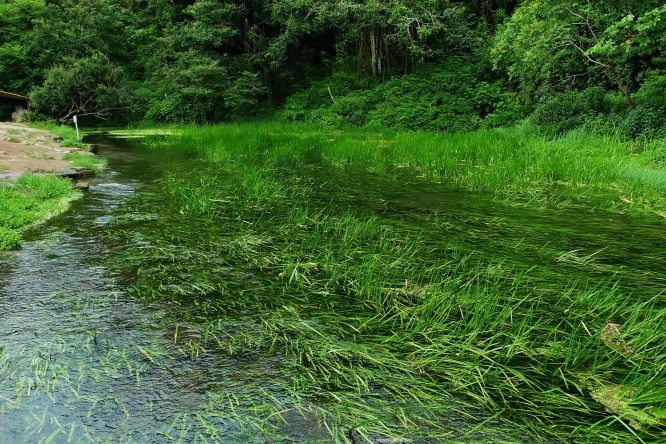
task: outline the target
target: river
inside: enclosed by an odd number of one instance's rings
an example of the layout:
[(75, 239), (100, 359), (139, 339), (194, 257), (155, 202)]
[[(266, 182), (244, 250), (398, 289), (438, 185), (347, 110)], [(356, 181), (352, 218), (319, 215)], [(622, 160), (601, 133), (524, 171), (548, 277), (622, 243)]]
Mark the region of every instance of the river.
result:
[[(190, 219), (183, 227), (165, 223), (160, 210), (169, 203), (159, 184), (166, 170), (188, 172), (194, 155), (186, 152), (146, 150), (136, 141), (100, 138), (100, 153), (109, 159), (108, 171), (91, 180), (90, 191), (67, 212), (30, 231), (20, 251), (0, 253), (0, 443), (128, 442), (147, 443), (182, 442), (332, 442), (331, 436), (361, 442), (363, 437), (328, 429), (319, 407), (336, 404), (328, 394), (323, 398), (306, 390), (294, 395), (298, 370), (286, 369), (284, 352), (275, 353), (261, 328), (272, 322), (270, 313), (287, 305), (297, 307), (306, 290), (300, 287), (273, 304), (265, 301), (285, 285), (275, 285), (276, 273), (228, 250), (197, 259), (204, 247), (189, 248), (188, 242), (207, 242), (210, 236), (223, 236), (223, 229)], [(325, 205), (335, 214), (350, 212), (384, 220), (396, 229), (417, 230), (430, 251), (498, 267), (529, 270), (532, 281), (551, 288), (581, 281), (616, 283), (627, 294), (637, 294), (646, 299), (661, 294), (666, 283), (666, 231), (660, 218), (596, 212), (594, 206), (561, 208), (511, 206), (482, 194), (446, 189), (420, 180), (404, 183), (350, 173), (341, 180), (316, 171), (310, 195), (313, 209)], [(479, 439), (531, 442), (532, 437), (514, 429), (511, 422), (469, 399), (460, 402), (470, 408), (465, 413), (456, 408), (446, 420), (452, 439), (473, 442)], [(197, 292), (188, 287), (187, 273), (206, 273), (201, 282), (211, 288)], [(245, 250), (270, 258), (262, 248), (262, 240), (244, 237)], [(321, 312), (309, 319), (306, 309), (297, 321), (314, 327), (323, 322)], [(371, 434), (370, 442), (393, 442), (390, 435)], [(330, 305), (334, 311), (345, 305), (332, 294)], [(420, 442), (444, 442), (446, 438), (428, 438), (426, 433)], [(164, 252), (157, 239), (172, 239)], [(252, 215), (242, 215), (246, 224), (257, 224)], [(148, 280), (155, 289), (154, 294), (145, 291)], [(141, 257), (134, 253), (142, 249), (151, 253)], [(152, 239), (151, 226), (159, 230)], [(346, 317), (354, 319), (356, 307)], [(446, 243), (437, 234), (446, 232)]]

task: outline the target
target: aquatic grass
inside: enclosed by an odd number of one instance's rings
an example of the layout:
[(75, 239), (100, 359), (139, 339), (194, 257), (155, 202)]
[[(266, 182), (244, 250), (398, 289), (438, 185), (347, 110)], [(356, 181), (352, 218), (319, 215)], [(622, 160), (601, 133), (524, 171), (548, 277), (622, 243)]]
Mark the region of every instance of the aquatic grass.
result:
[(655, 167), (652, 154), (627, 151), (625, 142), (617, 138), (594, 136), (584, 132), (572, 132), (559, 139), (551, 140), (526, 133), (519, 128), (504, 128), (459, 134), (341, 131), (328, 131), (305, 125), (278, 123), (262, 123), (180, 128), (180, 134), (166, 139), (149, 139), (148, 144), (163, 149), (174, 146), (196, 152), (212, 161), (229, 162), (242, 159), (279, 164), (324, 162), (344, 169), (356, 166), (402, 178), (407, 173), (413, 173), (472, 190), (489, 191), (514, 200), (559, 199), (551, 188), (555, 185), (566, 187), (570, 199), (592, 187), (598, 195), (614, 195), (611, 207), (617, 208), (621, 202), (639, 210), (661, 211), (666, 183), (666, 173)]
[[(620, 319), (621, 313), (634, 311), (611, 286), (582, 291), (574, 286), (554, 301), (549, 288), (535, 296), (528, 277), (498, 263), (467, 269), (459, 263), (434, 262), (417, 265), (411, 262), (424, 256), (418, 231), (411, 242), (404, 242), (403, 235), (372, 217), (361, 221), (351, 213), (341, 215), (299, 207), (290, 211), (285, 223), (275, 228), (286, 242), (276, 245), (277, 237), (253, 233), (263, 221), (254, 219), (250, 224), (226, 225), (242, 232), (240, 239), (261, 239), (237, 244), (247, 257), (269, 253), (258, 265), (274, 272), (286, 286), (281, 298), (290, 298), (294, 291), (315, 293), (304, 300), (316, 301), (316, 294), (328, 295), (328, 304), (334, 304), (334, 297), (364, 307), (365, 316), (354, 321), (347, 318), (325, 317), (326, 329), (293, 315), (298, 311), (293, 305), (262, 321), (267, 331), (258, 336), (256, 326), (253, 340), (229, 345), (213, 327), (204, 335), (221, 349), (275, 348), (278, 344), (297, 359), (297, 367), (308, 377), (298, 380), (299, 391), (328, 394), (333, 398), (354, 399), (345, 390), (363, 394), (379, 376), (385, 385), (391, 376), (400, 381), (391, 392), (433, 408), (434, 399), (421, 393), (425, 375), (438, 386), (447, 388), (496, 409), (507, 408), (531, 417), (538, 409), (540, 418), (563, 427), (584, 415), (603, 416), (603, 409), (585, 399), (585, 394), (598, 390), (582, 372), (620, 374), (615, 350), (607, 348), (601, 335), (608, 319)], [(354, 415), (340, 417), (331, 427), (334, 431), (354, 417), (367, 416), (370, 423), (353, 429), (362, 436), (381, 432), (383, 436), (399, 433), (365, 401), (359, 401), (366, 413), (356, 409)], [(350, 326), (355, 335), (377, 344), (370, 353), (354, 346), (355, 353), (343, 352)], [(157, 281), (202, 279), (201, 272), (178, 274), (178, 267), (170, 267)], [(419, 415), (410, 420), (418, 431), (426, 420)], [(562, 320), (553, 313), (571, 313), (572, 319)], [(556, 370), (561, 386), (553, 385), (552, 370)], [(395, 375), (398, 368), (406, 371), (404, 376)]]
[[(627, 291), (613, 276), (617, 268), (603, 266), (607, 250), (523, 242), (509, 245), (502, 239), (492, 239), (483, 233), (496, 226), (498, 238), (511, 222), (498, 217), (470, 216), (460, 222), (433, 214), (391, 213), (392, 207), (369, 211), (341, 198), (354, 184), (340, 184), (358, 172), (353, 163), (364, 161), (374, 172), (368, 180), (392, 181), (413, 176), (395, 172), (395, 168), (412, 168), (425, 182), (457, 177), (471, 188), (488, 189), (512, 179), (482, 169), (499, 161), (515, 166), (520, 183), (540, 186), (557, 182), (602, 188), (621, 174), (605, 167), (626, 160), (619, 149), (617, 159), (586, 153), (587, 145), (604, 142), (576, 139), (538, 142), (522, 140), (514, 133), (486, 132), (472, 137), (485, 138), (488, 149), (476, 150), (468, 136), (423, 135), (424, 140), (437, 141), (430, 149), (432, 165), (446, 165), (440, 156), (461, 164), (456, 172), (438, 171), (393, 150), (401, 145), (386, 136), (386, 150), (373, 157), (371, 135), (328, 134), (330, 144), (344, 143), (344, 157), (336, 158), (315, 134), (290, 129), (281, 135), (270, 125), (249, 134), (244, 127), (230, 126), (196, 133), (152, 142), (155, 149), (192, 149), (202, 156), (185, 167), (173, 166), (158, 183), (165, 195), (143, 209), (161, 216), (116, 237), (125, 243), (122, 256), (113, 259), (112, 269), (132, 282), (129, 293), (134, 298), (177, 309), (179, 316), (164, 320), (178, 355), (194, 361), (222, 354), (279, 358), (280, 397), (257, 394), (238, 403), (236, 391), (219, 388), (208, 409), (195, 418), (180, 418), (184, 437), (203, 426), (214, 437), (227, 422), (256, 440), (262, 434), (282, 436), (270, 423), (305, 398), (335, 442), (360, 442), (395, 437), (476, 442), (494, 430), (501, 438), (525, 442), (649, 442), (664, 434), (664, 344), (663, 294)], [(502, 150), (516, 142), (531, 155), (515, 164)], [(454, 137), (461, 152), (437, 151), (441, 138)], [(539, 164), (542, 148), (556, 156), (556, 165)], [(570, 175), (565, 169), (576, 149), (581, 151)], [(413, 163), (395, 166), (399, 156)], [(480, 178), (465, 177), (481, 170)]]
[[(250, 349), (272, 349), (279, 344), (281, 349), (284, 345), (291, 347), (300, 343), (308, 344), (307, 349), (302, 352), (295, 349), (294, 354), (301, 356), (308, 356), (309, 350), (316, 350), (321, 348), (321, 336), (323, 333), (317, 331), (321, 328), (311, 324), (311, 328), (306, 328), (310, 339), (306, 342), (302, 339), (303, 333), (303, 320), (298, 320), (294, 326), (287, 329), (285, 322), (281, 317), (285, 315), (292, 319), (295, 313), (295, 308), (292, 304), (290, 308), (280, 309), (274, 312), (276, 319), (271, 316), (265, 318), (262, 324), (263, 328), (258, 328), (258, 326), (247, 328), (243, 330), (254, 332), (251, 336), (241, 335), (226, 331), (224, 327), (221, 329), (213, 323), (208, 323), (205, 329), (205, 334), (200, 334), (199, 338), (207, 338), (204, 348), (208, 350), (210, 346), (217, 347), (221, 350), (233, 351), (235, 353), (246, 353)], [(371, 372), (364, 376), (359, 375), (355, 376), (356, 372), (353, 371), (349, 372), (346, 366), (340, 367), (338, 362), (342, 356), (335, 353), (325, 353), (331, 357), (326, 359), (336, 368), (329, 370), (327, 365), (316, 367), (317, 372), (312, 374), (313, 377), (319, 375), (319, 380), (323, 380), (330, 384), (330, 388), (335, 387), (346, 387), (353, 383), (356, 388), (371, 385), (369, 381), (372, 376)], [(356, 413), (353, 415), (348, 414), (343, 416), (337, 415), (335, 420), (328, 418), (332, 422), (329, 427), (333, 430), (342, 430), (345, 435), (336, 435), (336, 440), (341, 439), (350, 431), (344, 428), (340, 429), (340, 425), (350, 421), (354, 417), (362, 412), (370, 418), (375, 416), (377, 411), (373, 409), (380, 407), (369, 408), (361, 398), (355, 402), (359, 403), (355, 409)], [(355, 428), (356, 432), (361, 434), (368, 433), (373, 430), (377, 433), (383, 431), (380, 436), (386, 436), (387, 430), (391, 431), (389, 435), (396, 436), (400, 436), (401, 430), (404, 425), (397, 423), (388, 427), (389, 419), (384, 418), (376, 421), (374, 426), (369, 425), (361, 426)], [(366, 352), (363, 359), (369, 359), (381, 366), (385, 364), (382, 359), (373, 352)], [(340, 221), (334, 217), (330, 217), (330, 226), (336, 227), (340, 230)], [(413, 387), (414, 392), (409, 395), (401, 388), (402, 397), (420, 397)], [(340, 372), (346, 372), (353, 380), (340, 379)], [(418, 427), (414, 426), (409, 429), (412, 435), (420, 433)], [(178, 276), (178, 268), (170, 268), (172, 276)], [(188, 275), (180, 275), (179, 279), (192, 279), (188, 272)], [(315, 357), (307, 357), (305, 362), (316, 362)], [(162, 290), (157, 291), (164, 297), (171, 293)], [(340, 396), (340, 393), (336, 394), (332, 391), (325, 391), (333, 396)], [(412, 375), (419, 372), (411, 369), (408, 374)], [(412, 420), (422, 424), (421, 420), (414, 417)], [(339, 349), (339, 344), (334, 341), (333, 346)], [(435, 423), (435, 416), (432, 416), (429, 421)], [(427, 404), (429, 408), (434, 408), (430, 401)], [(430, 436), (436, 436), (435, 432), (431, 431)], [(400, 387), (400, 383), (396, 380), (396, 387)], [(201, 281), (201, 276), (197, 274), (198, 281)], [(324, 377), (322, 378), (319, 372), (324, 372)], [(450, 431), (440, 432), (447, 435)], [(343, 333), (341, 328), (337, 334)], [(351, 442), (344, 438), (343, 442)], [(429, 415), (434, 415), (431, 409)], [(159, 297), (156, 293), (152, 297)], [(392, 366), (396, 361), (391, 361)], [(386, 414), (380, 416), (385, 418)], [(318, 389), (313, 389), (315, 393)], [(388, 417), (393, 417), (389, 413)], [(323, 225), (321, 222), (317, 225)], [(357, 229), (352, 232), (358, 232)], [(278, 322), (277, 328), (275, 322)]]

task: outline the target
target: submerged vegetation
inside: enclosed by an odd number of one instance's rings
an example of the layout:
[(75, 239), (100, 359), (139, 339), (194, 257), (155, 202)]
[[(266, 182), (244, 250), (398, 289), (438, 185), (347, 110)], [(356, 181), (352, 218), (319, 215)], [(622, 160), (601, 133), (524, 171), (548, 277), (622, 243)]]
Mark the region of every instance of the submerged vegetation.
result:
[[(111, 242), (123, 244), (123, 256), (108, 263), (128, 283), (130, 294), (142, 300), (179, 305), (182, 317), (164, 324), (182, 350), (195, 360), (208, 353), (279, 358), (279, 394), (254, 395), (240, 402), (237, 388), (215, 388), (204, 411), (182, 421), (181, 430), (204, 430), (211, 439), (224, 436), (230, 422), (251, 436), (285, 437), (273, 420), (294, 411), (317, 418), (336, 442), (373, 442), (377, 439), (466, 442), (657, 442), (666, 434), (664, 380), (666, 308), (662, 290), (648, 284), (652, 275), (631, 272), (613, 258), (612, 244), (598, 238), (583, 246), (550, 244), (520, 228), (505, 238), (492, 239), (486, 231), (508, 232), (510, 222), (488, 216), (488, 208), (522, 202), (515, 211), (538, 212), (541, 218), (553, 211), (568, 217), (573, 231), (581, 210), (601, 219), (625, 210), (629, 195), (645, 209), (661, 212), (661, 183), (642, 157), (630, 155), (618, 141), (587, 136), (557, 141), (521, 137), (520, 131), (496, 130), (461, 135), (340, 133), (303, 126), (267, 124), (183, 129), (179, 136), (150, 138), (147, 145), (164, 153), (173, 150), (195, 154), (186, 164), (170, 164), (152, 200), (136, 202), (119, 212)], [(459, 217), (480, 219), (460, 225), (446, 201), (455, 198), (485, 201), (486, 209)], [(392, 193), (411, 192), (404, 204)], [(509, 145), (518, 147), (513, 156), (503, 155)], [(491, 191), (503, 201), (475, 192)], [(461, 195), (460, 187), (473, 191), (469, 197)]]

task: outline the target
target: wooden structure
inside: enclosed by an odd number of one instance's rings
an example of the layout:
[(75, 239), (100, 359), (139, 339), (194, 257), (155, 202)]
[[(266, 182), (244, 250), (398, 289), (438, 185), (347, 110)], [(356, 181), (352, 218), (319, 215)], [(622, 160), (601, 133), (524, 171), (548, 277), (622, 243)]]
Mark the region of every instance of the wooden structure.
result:
[[(14, 113), (14, 112), (18, 113), (22, 110), (26, 110), (30, 113), (30, 102), (28, 97), (12, 93), (7, 92), (0, 90), (0, 110), (0, 114), (10, 114), (6, 116), (0, 115), (0, 120), (4, 117), (8, 117)], [(4, 113), (2, 112), (4, 109)]]
[(23, 102), (27, 105), (29, 101), (28, 97), (23, 96), (3, 91), (0, 90), (0, 99), (5, 99)]

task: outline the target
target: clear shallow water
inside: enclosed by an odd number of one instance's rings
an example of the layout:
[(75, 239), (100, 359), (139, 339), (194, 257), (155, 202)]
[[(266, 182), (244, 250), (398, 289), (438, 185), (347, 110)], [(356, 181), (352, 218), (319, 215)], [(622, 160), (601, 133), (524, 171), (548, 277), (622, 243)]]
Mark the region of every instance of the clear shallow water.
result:
[[(100, 150), (110, 158), (110, 170), (91, 181), (90, 191), (65, 214), (31, 231), (19, 252), (0, 253), (0, 423), (0, 443), (75, 442), (134, 442), (139, 443), (204, 442), (206, 423), (226, 432), (223, 442), (267, 442), (257, 432), (246, 433), (214, 411), (211, 395), (221, 385), (228, 392), (244, 393), (247, 398), (280, 395), (281, 386), (272, 382), (276, 376), (274, 357), (240, 356), (195, 352), (187, 346), (188, 320), (179, 319), (180, 307), (134, 300), (128, 297), (122, 284), (117, 282), (104, 265), (121, 247), (107, 241), (108, 231), (114, 229), (115, 213), (133, 197), (143, 193), (150, 199), (151, 181), (159, 164), (183, 161), (184, 155), (150, 157), (150, 153), (102, 145)], [(288, 413), (294, 421), (280, 429), (307, 442), (313, 442), (325, 436), (315, 419)], [(174, 325), (178, 325), (178, 344), (174, 339)]]
[[(288, 395), (291, 380), (282, 376), (282, 359), (251, 343), (267, 306), (259, 304), (224, 314), (225, 308), (215, 307), (215, 299), (234, 301), (252, 293), (257, 300), (269, 298), (275, 287), (251, 265), (220, 254), (206, 268), (217, 276), (221, 287), (192, 304), (187, 298), (153, 299), (134, 295), (131, 280), (141, 278), (142, 263), (124, 267), (124, 275), (107, 269), (108, 258), (121, 258), (127, 246), (118, 236), (135, 239), (133, 247), (154, 247), (154, 240), (145, 235), (163, 216), (158, 212), (167, 197), (159, 195), (154, 180), (160, 177), (163, 162), (173, 170), (188, 170), (193, 157), (187, 153), (149, 151), (117, 141), (114, 146), (101, 145), (101, 154), (110, 157), (109, 171), (91, 182), (91, 191), (67, 213), (32, 231), (20, 252), (0, 253), (0, 443), (31, 442), (265, 442), (328, 442), (329, 436), (310, 407), (317, 397), (295, 400)], [(316, 170), (303, 175), (319, 179), (311, 198), (337, 211), (351, 211), (376, 216), (406, 230), (419, 230), (430, 243), (433, 256), (450, 254), (452, 245), (481, 262), (497, 261), (507, 267), (529, 268), (532, 277), (551, 287), (582, 279), (619, 281), (624, 291), (647, 297), (663, 292), (666, 277), (661, 268), (666, 258), (666, 234), (663, 221), (568, 208), (535, 209), (509, 206), (480, 194), (449, 190), (423, 182), (385, 181), (378, 177), (350, 173), (341, 180)], [(208, 319), (216, 319), (234, 340), (223, 339), (214, 346), (199, 346)], [(159, 235), (193, 240), (197, 231), (215, 233), (215, 228), (175, 227)], [(508, 430), (500, 419), (485, 424), (502, 438), (531, 442)], [(478, 424), (451, 413), (451, 428), (465, 430)], [(286, 421), (271, 420), (257, 425), (252, 422), (281, 410)], [(242, 353), (225, 353), (225, 345), (234, 350), (238, 341), (249, 345)], [(179, 266), (189, 261), (184, 250), (183, 256), (161, 261)], [(166, 285), (163, 291), (178, 294), (180, 289)], [(274, 426), (271, 432), (262, 433), (261, 427)], [(254, 408), (256, 416), (246, 414)]]

